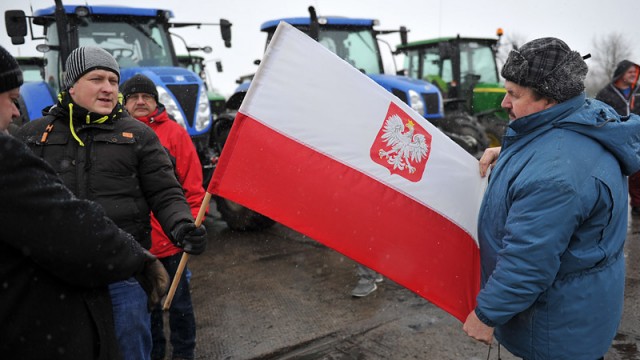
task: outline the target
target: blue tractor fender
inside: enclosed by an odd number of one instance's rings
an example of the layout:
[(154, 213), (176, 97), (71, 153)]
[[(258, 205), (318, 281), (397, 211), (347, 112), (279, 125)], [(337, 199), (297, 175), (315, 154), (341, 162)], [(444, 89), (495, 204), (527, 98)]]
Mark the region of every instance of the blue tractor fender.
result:
[(244, 81), (235, 89), (233, 94), (227, 99), (227, 108), (233, 110), (238, 110), (247, 93), (251, 83), (251, 81)]
[(52, 105), (56, 102), (56, 97), (52, 88), (44, 81), (38, 82), (28, 82), (23, 84), (20, 89), (20, 94), (25, 107), (28, 118), (24, 120), (30, 121), (42, 117), (42, 111), (43, 109)]
[(159, 95), (159, 102), (163, 104), (167, 110), (188, 132), (191, 137), (206, 134), (210, 131), (211, 125), (211, 113), (209, 108), (208, 115), (208, 119), (205, 124), (203, 119), (198, 120), (198, 112), (207, 110), (199, 109), (198, 103), (201, 99), (208, 107), (208, 99), (205, 86), (202, 80), (192, 72), (184, 68), (170, 67), (131, 67), (121, 69), (121, 84), (136, 74), (143, 74), (153, 81), (156, 85)]

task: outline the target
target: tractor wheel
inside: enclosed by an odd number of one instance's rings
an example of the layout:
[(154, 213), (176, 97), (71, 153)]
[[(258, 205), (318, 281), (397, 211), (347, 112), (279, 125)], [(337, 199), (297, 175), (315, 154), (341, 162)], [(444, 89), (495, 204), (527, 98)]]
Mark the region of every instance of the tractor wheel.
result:
[(230, 229), (238, 231), (251, 231), (262, 230), (273, 226), (275, 222), (267, 217), (230, 200), (215, 195), (214, 199), (218, 210), (221, 214), (222, 218), (227, 224)]
[(478, 117), (478, 121), (485, 127), (487, 135), (489, 139), (489, 147), (494, 147), (501, 146), (503, 136), (507, 126), (508, 126), (508, 120), (506, 120), (497, 116), (493, 113), (488, 115)]
[(210, 147), (216, 150), (220, 155), (227, 139), (237, 112), (235, 111), (230, 111), (222, 114), (217, 117), (214, 121), (211, 128), (210, 137)]
[(485, 128), (479, 123), (475, 117), (462, 113), (454, 113), (450, 115), (447, 115), (440, 125), (441, 130), (464, 149), (473, 156), (479, 159), (484, 151), (489, 146), (489, 140), (487, 136)]

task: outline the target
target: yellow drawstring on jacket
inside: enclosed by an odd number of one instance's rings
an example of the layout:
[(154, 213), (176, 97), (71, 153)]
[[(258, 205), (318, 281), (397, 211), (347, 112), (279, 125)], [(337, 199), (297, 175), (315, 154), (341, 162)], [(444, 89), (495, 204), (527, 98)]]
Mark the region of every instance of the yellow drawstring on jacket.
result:
[[(70, 121), (69, 125), (72, 135), (77, 142), (78, 142), (80, 146), (84, 147), (85, 145), (82, 141), (77, 135), (74, 128), (73, 121), (73, 103), (69, 103), (68, 105), (69, 109), (69, 115)], [(99, 124), (105, 122), (109, 117), (110, 116), (106, 115), (92, 122), (90, 118), (89, 112), (86, 116), (86, 124), (94, 123), (98, 123)]]

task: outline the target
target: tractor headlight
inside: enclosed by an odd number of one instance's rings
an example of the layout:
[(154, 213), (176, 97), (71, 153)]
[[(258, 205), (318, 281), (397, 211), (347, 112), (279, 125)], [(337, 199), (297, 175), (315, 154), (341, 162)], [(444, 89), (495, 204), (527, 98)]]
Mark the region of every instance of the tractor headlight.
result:
[(410, 107), (423, 116), (425, 115), (425, 104), (423, 99), (420, 93), (419, 93), (414, 90), (408, 90), (408, 95), (409, 95), (408, 99)]
[(206, 91), (202, 88), (199, 95), (198, 102), (196, 122), (195, 127), (197, 131), (202, 131), (208, 128), (211, 122), (211, 115), (210, 106)]
[(156, 86), (158, 93), (158, 101), (164, 105), (166, 110), (176, 121), (179, 124), (184, 128), (187, 128), (185, 120), (182, 112), (180, 108), (177, 103), (168, 91), (164, 88), (160, 86)]

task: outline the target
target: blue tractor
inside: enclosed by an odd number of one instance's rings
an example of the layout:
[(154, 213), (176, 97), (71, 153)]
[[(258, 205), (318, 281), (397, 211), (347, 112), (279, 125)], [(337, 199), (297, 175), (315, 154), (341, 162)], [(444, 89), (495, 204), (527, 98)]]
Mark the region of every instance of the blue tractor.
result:
[[(212, 123), (212, 115), (205, 85), (199, 75), (179, 65), (169, 29), (187, 26), (219, 25), (226, 48), (231, 46), (231, 23), (223, 18), (217, 23), (174, 23), (170, 21), (174, 14), (169, 10), (115, 6), (95, 6), (63, 5), (61, 0), (55, 0), (55, 6), (38, 10), (30, 17), (21, 10), (9, 10), (5, 14), (7, 32), (15, 46), (24, 44), (28, 23), (32, 40), (45, 40), (35, 48), (43, 53), (44, 80), (29, 83), (22, 87), (20, 105), (22, 123), (41, 116), (42, 109), (54, 103), (56, 94), (61, 90), (66, 59), (71, 51), (80, 46), (99, 46), (112, 54), (121, 68), (121, 83), (137, 73), (142, 73), (154, 81), (157, 86), (160, 102), (164, 104), (169, 112), (189, 133), (197, 149), (203, 168), (206, 186), (212, 174), (217, 157), (211, 145), (210, 134)], [(36, 37), (33, 31), (33, 25), (42, 26), (44, 36)]]
[[(462, 118), (454, 120), (460, 123), (457, 127), (443, 127), (445, 119), (443, 111), (443, 102), (441, 94), (437, 87), (426, 81), (398, 75), (393, 62), (392, 50), (387, 43), (388, 51), (383, 51), (379, 43), (387, 44), (380, 36), (398, 32), (403, 43), (406, 43), (408, 29), (402, 27), (398, 30), (377, 30), (378, 21), (374, 19), (335, 17), (317, 17), (314, 7), (309, 7), (309, 17), (284, 18), (268, 21), (262, 24), (261, 30), (267, 34), (267, 46), (270, 41), (280, 21), (287, 22), (308, 35), (371, 78), (377, 83), (406, 103), (417, 112), (440, 129), (469, 152), (475, 155), (481, 154), (488, 142), (481, 125)], [(219, 145), (223, 146), (236, 114), (249, 88), (252, 75), (246, 75), (237, 80), (239, 86), (227, 101), (227, 111), (217, 118), (214, 124), (213, 135)], [(216, 199), (218, 209), (225, 217), (234, 219), (235, 227), (241, 229), (261, 228), (270, 224), (269, 220), (254, 212), (239, 205), (223, 199)], [(383, 60), (390, 60), (394, 66), (389, 66), (389, 62)], [(259, 59), (254, 62), (259, 65)]]

